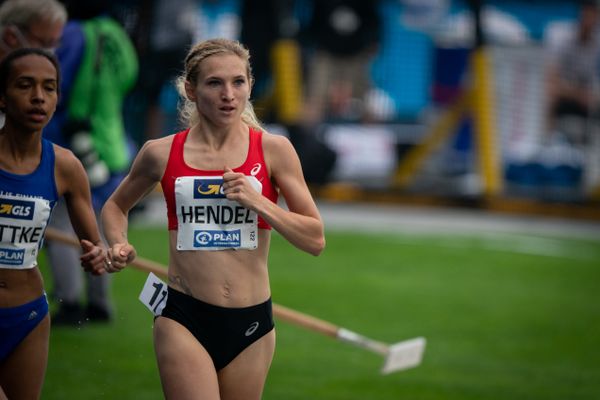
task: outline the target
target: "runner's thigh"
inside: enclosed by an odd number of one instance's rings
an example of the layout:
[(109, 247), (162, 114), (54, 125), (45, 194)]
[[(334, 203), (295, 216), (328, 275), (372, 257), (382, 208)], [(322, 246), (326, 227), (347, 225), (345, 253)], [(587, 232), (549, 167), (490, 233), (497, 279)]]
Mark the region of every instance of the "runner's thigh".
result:
[(211, 358), (204, 348), (188, 330), (179, 323), (164, 317), (157, 317), (154, 326), (154, 337), (155, 351), (164, 394), (167, 399), (197, 399), (199, 394), (203, 394), (201, 398), (206, 400), (219, 399), (219, 388), (215, 369)]
[(235, 400), (239, 399), (250, 400), (257, 400), (261, 399), (264, 386), (273, 357), (275, 348), (275, 331), (274, 329), (247, 348), (241, 353), (228, 365), (218, 372), (222, 400)]
[(41, 393), (47, 365), (49, 345), (50, 319), (49, 315), (46, 316), (11, 353), (0, 368), (0, 385), (9, 399), (22, 399), (39, 398)]

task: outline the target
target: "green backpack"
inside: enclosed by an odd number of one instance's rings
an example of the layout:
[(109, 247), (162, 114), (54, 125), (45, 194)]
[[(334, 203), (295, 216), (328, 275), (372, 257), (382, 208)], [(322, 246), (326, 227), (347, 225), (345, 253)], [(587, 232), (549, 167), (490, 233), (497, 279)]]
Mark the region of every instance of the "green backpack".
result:
[[(123, 105), (125, 97), (135, 84), (138, 72), (138, 58), (133, 45), (128, 35), (119, 23), (108, 17), (98, 17), (81, 23), (86, 41), (81, 61), (71, 91), (67, 108), (67, 124), (64, 133), (79, 140), (71, 143), (74, 153), (80, 157), (91, 178), (87, 165), (99, 158), (110, 172), (122, 172), (128, 168), (130, 160), (123, 118)], [(85, 145), (92, 146), (87, 160), (79, 154)], [(90, 178), (93, 187), (95, 183)]]

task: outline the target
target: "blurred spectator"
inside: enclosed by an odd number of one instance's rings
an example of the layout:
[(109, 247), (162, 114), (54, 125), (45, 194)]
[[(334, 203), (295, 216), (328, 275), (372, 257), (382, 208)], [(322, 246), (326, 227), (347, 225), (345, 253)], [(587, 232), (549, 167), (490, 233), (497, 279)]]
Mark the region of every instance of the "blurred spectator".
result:
[(252, 89), (252, 98), (255, 111), (261, 120), (268, 122), (274, 122), (285, 125), (298, 122), (302, 99), (302, 70), (301, 49), (298, 40), (299, 21), (294, 14), (295, 0), (257, 0), (252, 2), (244, 2), (242, 6), (241, 15), (242, 28), (240, 41), (249, 49), (252, 55), (252, 67), (255, 80)]
[[(10, 2), (6, 1), (0, 2), (0, 4), (7, 3), (11, 3), (3, 7), (0, 16), (0, 59), (4, 58), (9, 51), (23, 47), (37, 47), (48, 50), (53, 50), (59, 45), (65, 23), (65, 15), (57, 12), (55, 2), (42, 3), (38, 1), (33, 2), (25, 0), (10, 0)], [(21, 11), (28, 8), (36, 11), (26, 12)], [(30, 7), (33, 3), (36, 7)]]
[(154, 0), (152, 1), (137, 1), (136, 12), (138, 18), (132, 31), (132, 35), (141, 63), (152, 67), (140, 70), (140, 79), (130, 98), (134, 104), (127, 104), (133, 114), (143, 121), (134, 121), (137, 141), (140, 145), (147, 140), (158, 138), (177, 128), (177, 104), (178, 96), (173, 87), (173, 79), (180, 74), (185, 54), (193, 43), (213, 37), (222, 37), (237, 39), (239, 35), (239, 16), (240, 0)]
[[(81, 160), (88, 174), (92, 191), (92, 200), (96, 213), (100, 210), (105, 201), (120, 182), (129, 166), (130, 159), (129, 148), (123, 123), (122, 108), (125, 96), (135, 83), (138, 69), (137, 55), (129, 38), (120, 24), (105, 14), (84, 20), (70, 20), (62, 44), (57, 53), (61, 63), (69, 73), (68, 80), (70, 84), (62, 94), (64, 98), (55, 116), (53, 125), (43, 132), (45, 136), (70, 148)], [(113, 311), (110, 299), (108, 275), (94, 276), (86, 273), (87, 287), (87, 303), (85, 308), (80, 305), (83, 289), (82, 274), (79, 264), (79, 250), (70, 246), (54, 242), (47, 242), (47, 252), (54, 283), (54, 297), (60, 302), (58, 310), (53, 317), (53, 324), (79, 324), (85, 320), (110, 321)], [(49, 226), (69, 234), (73, 233), (64, 201), (60, 201), (55, 208)], [(88, 12), (100, 12), (100, 8), (91, 10), (86, 8), (84, 13), (75, 12), (74, 16), (89, 17)]]
[(172, 86), (172, 81), (181, 72), (183, 59), (191, 43), (194, 32), (196, 0), (155, 0), (151, 2), (141, 2), (139, 6), (139, 13), (143, 19), (139, 21), (139, 26), (146, 26), (145, 30), (138, 35), (136, 43), (141, 64), (149, 66), (140, 70), (140, 78), (132, 96), (138, 102), (142, 103), (143, 122), (140, 129), (143, 133), (142, 137), (136, 137), (139, 145), (146, 140), (160, 137), (173, 126), (169, 127), (168, 107), (163, 100), (166, 88)]
[[(600, 7), (596, 0), (582, 0), (577, 24), (563, 42), (558, 45), (551, 55), (551, 65), (549, 73), (549, 130), (554, 133), (558, 130), (570, 143), (586, 143), (586, 126), (590, 118), (595, 115), (598, 109), (600, 97), (600, 82), (599, 78), (600, 56), (600, 42), (598, 34), (598, 23), (600, 19)], [(567, 125), (561, 122), (570, 121)]]
[[(327, 183), (335, 165), (337, 154), (322, 139), (323, 121), (369, 121), (371, 117), (365, 104), (366, 96), (372, 87), (370, 67), (380, 45), (382, 25), (378, 1), (343, 0), (298, 1), (296, 12), (300, 25), (300, 31), (297, 37), (303, 49), (305, 85), (300, 114), (296, 121), (287, 121), (287, 129), (291, 141), (299, 155), (306, 181), (312, 184), (321, 185)], [(281, 25), (281, 34), (289, 37), (295, 28), (293, 23), (289, 22)], [(275, 79), (278, 85), (291, 84), (281, 77)]]
[(307, 60), (306, 96), (304, 104), (303, 122), (310, 125), (319, 124), (325, 116), (336, 119), (362, 119), (367, 118), (363, 104), (365, 96), (371, 87), (370, 66), (381, 40), (381, 21), (378, 1), (348, 0), (314, 0), (312, 4), (312, 12), (304, 37), (312, 51)]
[(261, 121), (267, 119), (272, 120), (272, 111), (273, 106), (271, 100), (272, 91), (271, 68), (271, 52), (273, 44), (280, 36), (279, 22), (281, 18), (280, 8), (288, 1), (278, 0), (256, 0), (252, 2), (244, 1), (241, 10), (241, 27), (240, 40), (249, 50), (252, 55), (252, 68), (255, 81), (252, 90), (253, 105)]

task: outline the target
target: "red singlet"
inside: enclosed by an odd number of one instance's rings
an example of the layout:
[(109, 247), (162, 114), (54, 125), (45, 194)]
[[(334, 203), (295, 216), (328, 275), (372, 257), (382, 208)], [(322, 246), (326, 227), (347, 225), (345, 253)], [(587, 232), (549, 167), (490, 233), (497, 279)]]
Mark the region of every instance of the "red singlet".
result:
[[(174, 135), (169, 157), (163, 177), (161, 180), (161, 184), (167, 207), (168, 227), (169, 230), (177, 230), (178, 227), (175, 209), (175, 198), (174, 187), (176, 178), (183, 176), (223, 176), (224, 170), (201, 170), (190, 167), (185, 163), (183, 154), (184, 146), (189, 130), (189, 128)], [(269, 176), (266, 165), (262, 145), (262, 131), (251, 128), (249, 130), (249, 147), (246, 159), (242, 165), (232, 170), (235, 172), (240, 172), (249, 175), (255, 176), (262, 185), (262, 195), (266, 197), (273, 202), (277, 203), (278, 193)], [(271, 226), (259, 216), (258, 223), (258, 227), (262, 229), (271, 229)]]

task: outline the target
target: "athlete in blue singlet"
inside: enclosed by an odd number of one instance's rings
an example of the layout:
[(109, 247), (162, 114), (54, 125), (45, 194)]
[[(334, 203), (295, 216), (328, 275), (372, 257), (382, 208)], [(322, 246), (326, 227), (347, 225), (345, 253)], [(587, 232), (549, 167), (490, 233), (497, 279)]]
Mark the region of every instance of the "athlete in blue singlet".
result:
[(81, 241), (82, 252), (81, 261), (85, 270), (98, 274), (105, 273), (106, 252), (101, 240), (91, 202), (90, 190), (83, 166), (71, 152), (42, 138), (42, 130), (54, 113), (58, 99), (59, 77), (58, 63), (52, 54), (40, 49), (22, 48), (7, 55), (0, 64), (0, 110), (5, 114), (5, 123), (0, 132), (0, 398), (29, 399), (39, 398), (47, 364), (50, 322), (41, 273), (37, 267), (37, 257), (42, 246), (44, 233), (53, 207), (59, 197), (65, 196), (73, 224)]

